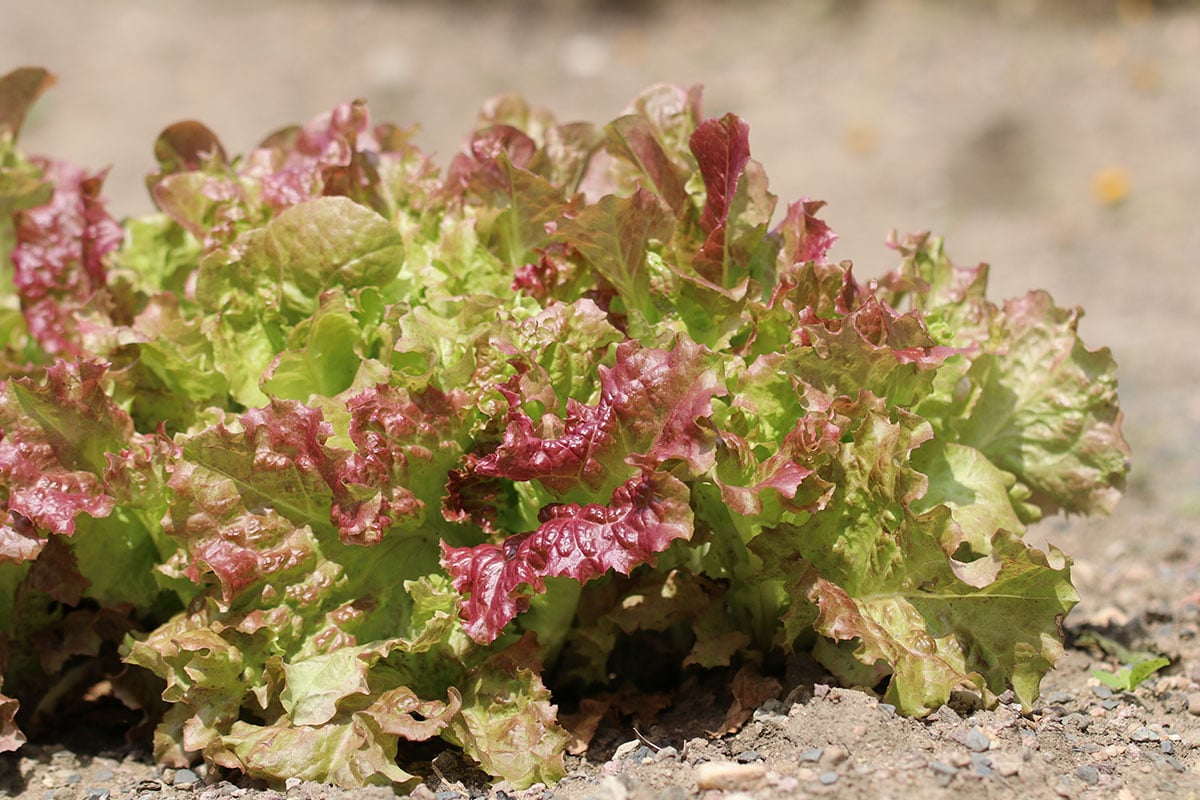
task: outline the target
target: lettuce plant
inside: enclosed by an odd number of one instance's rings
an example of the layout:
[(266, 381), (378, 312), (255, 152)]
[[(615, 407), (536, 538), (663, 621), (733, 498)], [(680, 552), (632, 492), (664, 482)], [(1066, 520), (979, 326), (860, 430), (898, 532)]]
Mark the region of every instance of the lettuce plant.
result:
[(1066, 555), (1027, 546), (1025, 527), (1045, 514), (1108, 512), (1128, 469), (1110, 353), (1086, 348), (1075, 333), (1080, 311), (1060, 309), (1041, 291), (996, 304), (985, 296), (987, 268), (953, 266), (938, 239), (923, 234), (891, 241), (895, 269), (871, 281), (827, 257), (836, 237), (807, 198), (777, 209), (740, 117), (704, 118), (698, 89), (653, 86), (610, 124), (561, 123), (512, 96), (489, 101), (463, 151), (440, 171), (400, 127), (373, 125), (360, 102), (273, 134), (251, 153), (231, 158), (213, 133), (195, 121), (171, 125), (154, 145), (160, 167), (146, 182), (158, 212), (117, 223), (99, 194), (104, 174), (22, 154), (14, 145), (25, 111), (51, 79), (27, 68), (0, 82), (0, 514), (0, 750), (20, 746), (17, 722), (69, 679), (71, 664), (119, 651), (132, 674), (154, 673), (167, 708), (155, 735), (155, 756), (172, 765), (204, 760), (274, 782), (295, 776), (351, 786), (413, 782), (397, 761), (412, 743), (439, 736), (515, 787), (561, 777), (565, 742), (548, 686), (598, 687), (610, 679), (621, 644), (645, 633), (677, 668), (710, 668), (793, 648), (806, 649), (845, 683), (878, 688), (903, 714), (925, 715), (964, 688), (991, 702), (1008, 689), (1027, 706), (1061, 651), (1061, 620), (1075, 602)]

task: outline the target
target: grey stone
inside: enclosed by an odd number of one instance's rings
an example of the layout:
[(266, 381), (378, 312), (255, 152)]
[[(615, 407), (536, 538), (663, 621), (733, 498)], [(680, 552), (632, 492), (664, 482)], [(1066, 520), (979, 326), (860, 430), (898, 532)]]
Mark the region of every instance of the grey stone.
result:
[(679, 753), (676, 747), (670, 746), (664, 746), (657, 751), (654, 756), (655, 761), (660, 762), (677, 759), (679, 758)]
[(822, 772), (818, 775), (818, 779), (822, 785), (831, 785), (837, 782), (839, 778), (837, 771), (828, 770)]
[(970, 730), (964, 738), (963, 743), (967, 748), (975, 752), (979, 753), (987, 751), (991, 746), (991, 739), (980, 728), (976, 727)]
[(190, 786), (194, 786), (198, 784), (200, 780), (199, 776), (193, 770), (184, 768), (176, 770), (171, 784), (177, 787)]
[(1099, 781), (1099, 771), (1095, 766), (1089, 765), (1085, 765), (1078, 767), (1075, 771), (1075, 777), (1084, 783), (1090, 785), (1096, 785)]
[(1140, 743), (1149, 742), (1156, 742), (1160, 740), (1160, 735), (1148, 727), (1142, 726), (1133, 731), (1129, 737), (1131, 741)]
[(824, 748), (816, 747), (805, 751), (799, 755), (799, 760), (802, 762), (818, 762), (821, 758), (824, 752)]
[(85, 800), (108, 800), (110, 796), (110, 790), (106, 788), (89, 787), (85, 793)]
[(748, 750), (739, 753), (734, 756), (735, 761), (742, 763), (751, 763), (764, 760), (763, 754), (755, 750)]
[(82, 782), (82, 775), (76, 772), (72, 772), (67, 775), (65, 779), (67, 784), (77, 784)]
[(1121, 703), (1118, 699), (1110, 697), (1111, 698), (1106, 699), (1101, 703), (1102, 707), (1106, 710), (1113, 710), (1119, 707)]
[(943, 775), (947, 775), (952, 776), (957, 774), (958, 768), (939, 760), (935, 760), (929, 763), (929, 768), (936, 773)]
[(1103, 685), (1091, 686), (1091, 691), (1094, 696), (1101, 699), (1106, 699), (1113, 696), (1113, 691), (1107, 686)]
[(1162, 740), (1160, 743), (1160, 751), (1166, 755), (1170, 755), (1174, 753), (1174, 744), (1169, 740)]
[(1059, 690), (1052, 693), (1046, 698), (1046, 702), (1050, 704), (1061, 705), (1073, 702), (1075, 699), (1074, 695), (1068, 692)]
[(1168, 756), (1163, 760), (1177, 772), (1184, 773), (1188, 771), (1188, 768), (1181, 760), (1174, 756)]
[(622, 760), (628, 757), (641, 746), (645, 746), (639, 740), (635, 739), (624, 742), (617, 747), (612, 758), (613, 761), (617, 761)]

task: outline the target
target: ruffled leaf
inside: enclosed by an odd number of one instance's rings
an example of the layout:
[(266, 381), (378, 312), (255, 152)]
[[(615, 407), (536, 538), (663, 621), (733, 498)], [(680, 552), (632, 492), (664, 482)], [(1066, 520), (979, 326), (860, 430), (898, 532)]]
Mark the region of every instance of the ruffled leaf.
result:
[(611, 570), (627, 575), (638, 564), (653, 564), (656, 555), (677, 539), (689, 539), (693, 528), (686, 484), (664, 473), (649, 472), (634, 478), (616, 488), (608, 505), (551, 505), (541, 511), (542, 524), (537, 530), (508, 537), (501, 545), (485, 544), (461, 549), (443, 545), (443, 564), (453, 578), (455, 588), (466, 596), (460, 607), (466, 631), (480, 643), (492, 642), (518, 613), (528, 607), (528, 596), (522, 591), (544, 592), (546, 577), (569, 577), (582, 584)]

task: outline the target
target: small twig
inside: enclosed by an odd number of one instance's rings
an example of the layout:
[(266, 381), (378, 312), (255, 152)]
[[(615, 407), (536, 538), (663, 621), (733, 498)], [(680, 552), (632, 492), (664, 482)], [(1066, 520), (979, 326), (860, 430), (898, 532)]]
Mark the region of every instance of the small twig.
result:
[(652, 748), (656, 751), (660, 751), (663, 747), (656, 744), (650, 740), (639, 731), (636, 725), (632, 726), (633, 731), (638, 738), (639, 739), (648, 746)]

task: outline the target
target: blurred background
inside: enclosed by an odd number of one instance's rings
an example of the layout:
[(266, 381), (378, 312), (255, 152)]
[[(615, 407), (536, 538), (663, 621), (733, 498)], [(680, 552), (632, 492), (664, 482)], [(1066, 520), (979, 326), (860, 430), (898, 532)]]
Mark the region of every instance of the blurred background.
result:
[(173, 0), (169, 2), (67, 0), (45, 3), (0, 0), (0, 73), (19, 65), (43, 65), (59, 75), (59, 85), (41, 101), (22, 134), (23, 150), (71, 159), (96, 170), (112, 164), (106, 194), (117, 217), (151, 209), (143, 184), (157, 133), (172, 121), (197, 118), (216, 131), (230, 152), (244, 152), (271, 131), (356, 97), (367, 98), (376, 121), (422, 124), (416, 141), (444, 167), (461, 145), (485, 98), (514, 91), (565, 120), (609, 121), (639, 90), (656, 81), (704, 85), (706, 113), (737, 112), (750, 123), (752, 148), (782, 202), (806, 196), (829, 201), (824, 217), (842, 237), (832, 255), (855, 261), (858, 277), (872, 277), (896, 262), (883, 243), (889, 230), (931, 230), (947, 238), (950, 255), (963, 265), (990, 262), (995, 299), (1046, 287), (1060, 304), (1088, 310), (1080, 329), (1090, 346), (1108, 345), (1116, 354), (1135, 466), (1128, 500), (1112, 524), (1141, 525), (1132, 516), (1150, 510), (1180, 521), (1200, 517), (1200, 143), (1200, 5), (1139, 0), (829, 0), (799, 3), (782, 0), (518, 0), (415, 2), (396, 0)]

